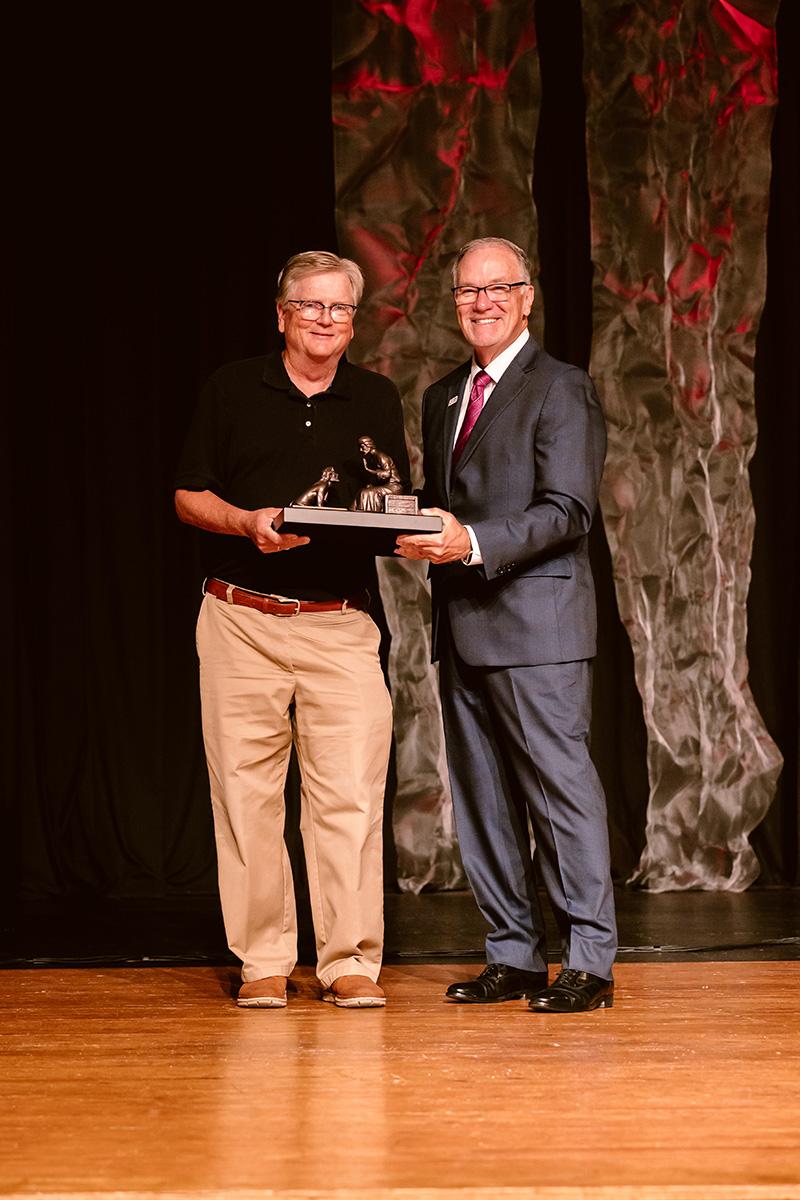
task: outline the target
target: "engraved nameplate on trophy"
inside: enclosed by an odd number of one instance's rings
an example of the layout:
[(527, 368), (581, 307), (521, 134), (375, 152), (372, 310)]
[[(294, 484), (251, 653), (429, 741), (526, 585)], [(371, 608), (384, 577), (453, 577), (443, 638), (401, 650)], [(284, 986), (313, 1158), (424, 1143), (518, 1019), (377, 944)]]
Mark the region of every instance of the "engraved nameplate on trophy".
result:
[(416, 496), (410, 495), (393, 495), (389, 494), (384, 497), (384, 512), (396, 514), (417, 514), (418, 510), (418, 501)]

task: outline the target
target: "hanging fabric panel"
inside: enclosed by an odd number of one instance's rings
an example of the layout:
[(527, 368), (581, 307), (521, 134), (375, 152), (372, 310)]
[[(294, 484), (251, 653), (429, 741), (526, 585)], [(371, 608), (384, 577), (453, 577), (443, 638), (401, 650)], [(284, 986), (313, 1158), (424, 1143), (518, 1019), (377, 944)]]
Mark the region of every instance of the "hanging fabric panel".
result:
[[(425, 386), (468, 357), (453, 314), (448, 267), (460, 245), (475, 237), (500, 234), (517, 242), (535, 259), (537, 232), (531, 192), (532, 160), (539, 105), (539, 82), (532, 6), (528, 0), (395, 0), (344, 0), (334, 6), (333, 116), (339, 250), (359, 263), (367, 276), (367, 291), (358, 313), (357, 334), (350, 351), (353, 360), (391, 376), (402, 393), (414, 471), (418, 481), (420, 457), (420, 399)], [(400, 884), (406, 890), (463, 886), (463, 873), (457, 853), (446, 774), (435, 673), (430, 666), (429, 598), (424, 566), (383, 559), (379, 563), (383, 602), (392, 636), (390, 672), (395, 711), (398, 781), (393, 815)]]
[(757, 877), (759, 867), (747, 835), (763, 817), (774, 795), (782, 758), (763, 725), (747, 683), (746, 610), (754, 520), (748, 473), (756, 436), (753, 373), (756, 333), (765, 295), (765, 238), (770, 172), (770, 132), (776, 95), (776, 51), (773, 27), (778, 2), (760, 0), (746, 12), (726, 0), (667, 0), (655, 3), (583, 0), (588, 161), (595, 273), (592, 371), (601, 393), (609, 426), (609, 453), (601, 501), (611, 551), (619, 610), (631, 638), (648, 734), (649, 797), (647, 843), (632, 882), (656, 891), (698, 888), (741, 891)]

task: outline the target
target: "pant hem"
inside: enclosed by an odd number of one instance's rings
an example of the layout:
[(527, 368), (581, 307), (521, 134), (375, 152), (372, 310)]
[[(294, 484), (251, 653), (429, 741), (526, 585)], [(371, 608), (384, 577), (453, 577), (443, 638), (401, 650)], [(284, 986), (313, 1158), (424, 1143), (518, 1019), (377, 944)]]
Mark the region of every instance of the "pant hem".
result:
[(373, 982), (377, 982), (381, 968), (381, 963), (373, 964), (366, 964), (361, 961), (351, 960), (345, 962), (341, 962), (318, 974), (318, 978), (323, 987), (328, 988), (339, 978), (346, 975), (362, 976), (368, 978)]
[(296, 964), (279, 963), (276, 965), (270, 965), (255, 967), (242, 967), (241, 974), (242, 982), (254, 982), (266, 978), (274, 976), (284, 976), (288, 978), (292, 973)]

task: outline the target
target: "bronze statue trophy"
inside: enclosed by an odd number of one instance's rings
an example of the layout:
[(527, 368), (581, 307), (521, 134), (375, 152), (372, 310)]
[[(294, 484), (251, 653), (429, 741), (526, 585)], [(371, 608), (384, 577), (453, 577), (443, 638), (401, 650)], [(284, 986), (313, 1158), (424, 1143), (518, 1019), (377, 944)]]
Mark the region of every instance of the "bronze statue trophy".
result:
[(365, 435), (360, 437), (358, 443), (362, 458), (362, 467), (366, 474), (375, 476), (379, 483), (367, 484), (359, 493), (352, 507), (354, 511), (369, 512), (387, 512), (385, 504), (388, 496), (401, 495), (403, 491), (402, 481), (393, 460), (388, 455), (376, 448), (374, 441), (371, 437)]
[(289, 506), (279, 512), (273, 522), (274, 529), (318, 540), (322, 535), (328, 541), (334, 540), (342, 552), (357, 550), (383, 556), (393, 556), (397, 535), (412, 533), (439, 533), (443, 525), (440, 517), (418, 515), (417, 497), (404, 493), (402, 480), (395, 464), (389, 455), (377, 448), (372, 437), (363, 434), (358, 440), (362, 469), (369, 480), (360, 490), (349, 509), (328, 506), (328, 498), (341, 478), (334, 466), (324, 467), (320, 478), (305, 491)]

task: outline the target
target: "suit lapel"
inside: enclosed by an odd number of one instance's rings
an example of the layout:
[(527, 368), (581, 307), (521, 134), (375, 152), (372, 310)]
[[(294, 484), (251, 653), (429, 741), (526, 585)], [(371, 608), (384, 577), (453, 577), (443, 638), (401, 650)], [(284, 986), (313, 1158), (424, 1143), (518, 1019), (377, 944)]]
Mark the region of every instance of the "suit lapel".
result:
[(449, 492), (452, 463), (452, 455), (457, 421), (460, 410), (463, 391), (469, 376), (471, 363), (467, 362), (458, 372), (454, 372), (449, 379), (444, 400), (446, 405), (444, 414), (441, 453), (441, 469), (445, 492), (449, 497)]
[[(494, 388), (475, 424), (455, 470), (461, 471), (470, 458), (485, 435), (504, 410), (516, 400), (529, 381), (530, 373), (534, 370), (540, 347), (531, 336), (521, 351), (504, 372), (500, 380)], [(452, 444), (449, 450), (452, 457)]]

